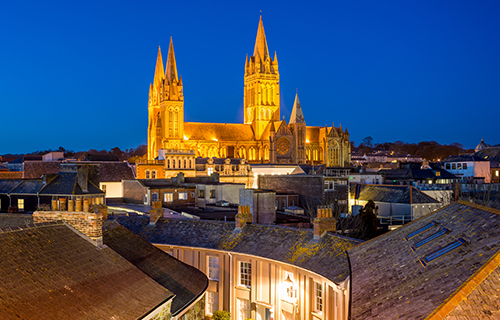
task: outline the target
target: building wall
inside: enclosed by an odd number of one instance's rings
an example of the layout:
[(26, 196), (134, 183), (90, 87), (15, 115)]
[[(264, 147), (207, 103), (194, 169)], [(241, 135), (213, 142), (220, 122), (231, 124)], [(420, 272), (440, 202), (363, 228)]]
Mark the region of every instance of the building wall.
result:
[(104, 191), (105, 190), (106, 199), (107, 198), (122, 198), (123, 196), (123, 190), (122, 183), (120, 182), (100, 182), (99, 184), (99, 188)]
[(135, 203), (142, 204), (144, 201), (144, 195), (147, 191), (147, 188), (141, 185), (138, 181), (134, 180), (124, 180), (122, 181), (123, 191), (123, 198), (124, 202)]
[(323, 196), (323, 176), (303, 175), (294, 175), (278, 176), (274, 175), (268, 176), (264, 175), (262, 176), (258, 176), (258, 185), (259, 189), (269, 189), (274, 190), (278, 193), (288, 193), (302, 195), (307, 197), (322, 198)]
[(273, 224), (276, 219), (276, 195), (275, 191), (271, 190), (263, 190), (245, 189), (241, 189), (239, 195), (239, 204), (243, 206), (247, 206), (248, 205), (253, 216), (253, 223), (266, 224)]
[(371, 184), (383, 184), (384, 182), (384, 177), (382, 174), (366, 173), (351, 173), (349, 177), (349, 181), (350, 183)]
[[(295, 319), (334, 320), (347, 319), (349, 300), (349, 279), (338, 285), (326, 278), (304, 269), (274, 260), (267, 259), (255, 256), (209, 249), (162, 245), (156, 243), (156, 246), (180, 260), (202, 271), (210, 278), (208, 270), (208, 256), (217, 257), (219, 262), (218, 279), (210, 281), (205, 300), (208, 301), (208, 295), (214, 294), (218, 295), (218, 309), (231, 311), (232, 319), (240, 319), (239, 314), (240, 299), (248, 303), (251, 309), (249, 318), (257, 320), (264, 320), (265, 308), (274, 311), (271, 315), (274, 320), (285, 320), (290, 315)], [(240, 286), (240, 262), (251, 263), (251, 282), (250, 287)], [(315, 282), (322, 285), (323, 304), (321, 312), (315, 312)], [(287, 298), (287, 275), (292, 280), (296, 298)], [(211, 314), (207, 302), (206, 307), (207, 316)]]
[[(177, 206), (178, 205), (194, 205), (196, 201), (196, 188), (192, 187), (193, 188), (176, 187), (172, 186), (171, 188), (163, 188), (159, 189), (151, 188), (149, 190), (149, 194), (151, 197), (150, 201), (154, 201), (153, 199), (154, 195), (152, 194), (156, 194), (158, 200), (162, 202), (162, 205), (166, 206), (171, 205)], [(186, 199), (180, 199), (180, 194), (185, 194)]]

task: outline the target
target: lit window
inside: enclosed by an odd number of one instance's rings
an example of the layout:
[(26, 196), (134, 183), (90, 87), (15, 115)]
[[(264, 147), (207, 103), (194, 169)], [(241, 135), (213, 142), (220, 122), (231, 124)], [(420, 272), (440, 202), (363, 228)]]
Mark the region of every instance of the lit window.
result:
[(186, 200), (187, 198), (187, 194), (186, 192), (182, 192), (178, 194), (179, 198), (179, 200)]
[(106, 193), (106, 185), (103, 184), (102, 187), (101, 186), (103, 192)]
[(454, 163), (452, 163), (452, 170), (455, 170), (456, 168), (456, 164)]
[(173, 202), (173, 193), (165, 193), (164, 196), (164, 201), (167, 202)]
[(239, 299), (238, 300), (238, 319), (241, 320), (246, 320), (251, 318), (250, 300)]
[(152, 171), (151, 173), (152, 175), (152, 179), (156, 179), (156, 171)]
[(208, 290), (207, 295), (207, 314), (211, 315), (212, 314), (216, 311), (219, 310), (219, 294), (216, 292), (209, 292)]
[(205, 190), (199, 190), (199, 198), (204, 198), (205, 196)]
[(18, 208), (20, 211), (24, 211), (24, 199), (18, 199)]
[(240, 279), (239, 284), (242, 286), (249, 288), (251, 287), (251, 263), (249, 262), (240, 262)]
[(215, 198), (216, 197), (215, 194), (215, 190), (210, 190), (210, 198)]
[(322, 289), (322, 284), (317, 282), (315, 282), (314, 298), (315, 306), (315, 312), (321, 313), (322, 311), (323, 304)]
[(146, 171), (146, 179), (150, 179), (150, 171)]
[(214, 170), (212, 169), (214, 168), (208, 168), (207, 170), (207, 174), (210, 175), (212, 175)]
[(496, 171), (496, 175), (498, 178), (499, 174), (499, 171)]
[(219, 258), (214, 256), (208, 256), (208, 278), (211, 280), (215, 281), (219, 281)]
[(440, 171), (436, 171), (436, 176), (439, 177), (440, 175)]
[(457, 163), (457, 170), (461, 170), (462, 168), (462, 164), (461, 163)]

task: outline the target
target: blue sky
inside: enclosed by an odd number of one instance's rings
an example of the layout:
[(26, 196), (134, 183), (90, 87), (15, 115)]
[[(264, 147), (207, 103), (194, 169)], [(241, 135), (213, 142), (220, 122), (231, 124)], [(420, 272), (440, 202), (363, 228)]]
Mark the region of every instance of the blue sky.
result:
[(372, 136), (375, 142), (397, 141), (414, 142), (433, 140), (443, 144), (458, 142), (472, 149), (483, 137), (488, 144), (500, 144), (498, 133), (500, 107), (500, 1), (355, 1), (286, 1), (281, 2), (259, 1), (245, 2), (233, 1), (10, 1), (2, 4), (0, 15), (0, 38), (2, 42), (0, 53), (0, 153), (22, 153), (62, 146), (73, 150), (131, 148), (147, 142), (147, 105), (149, 85), (153, 80), (158, 44), (166, 58), (169, 38), (173, 35), (178, 71), (184, 81), (185, 121), (214, 122), (242, 122), (243, 79), (245, 55), (252, 54), (261, 9), (270, 52), (277, 51), (281, 84), (281, 115), (289, 119), (297, 87), (307, 124), (323, 126), (334, 122), (348, 128), (352, 140), (358, 145), (365, 136)]

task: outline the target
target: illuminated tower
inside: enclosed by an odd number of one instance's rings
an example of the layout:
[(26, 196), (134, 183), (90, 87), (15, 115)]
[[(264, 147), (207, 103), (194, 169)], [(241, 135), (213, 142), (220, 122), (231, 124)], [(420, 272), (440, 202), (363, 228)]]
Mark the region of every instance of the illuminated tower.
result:
[(245, 64), (244, 87), (244, 124), (252, 124), (255, 134), (255, 138), (258, 140), (268, 137), (261, 137), (263, 132), (270, 121), (280, 121), (280, 115), (279, 77), (277, 56), (275, 52), (274, 59), (270, 57), (263, 25), (262, 16), (260, 18), (253, 55), (249, 59), (247, 55)]
[(148, 154), (148, 159), (152, 160), (158, 156), (158, 150), (161, 148), (180, 148), (183, 141), (184, 115), (184, 103), (182, 77), (178, 76), (172, 38), (170, 38), (169, 48), (165, 70), (163, 68), (163, 64), (161, 54), (161, 50), (159, 49), (155, 72), (154, 83), (150, 85), (149, 106)]

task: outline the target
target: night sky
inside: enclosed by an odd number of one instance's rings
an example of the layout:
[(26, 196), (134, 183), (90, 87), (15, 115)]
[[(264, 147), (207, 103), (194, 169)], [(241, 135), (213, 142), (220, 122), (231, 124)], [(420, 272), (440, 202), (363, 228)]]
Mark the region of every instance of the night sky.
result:
[(184, 82), (185, 121), (242, 123), (243, 119), (242, 105), (245, 55), (252, 54), (261, 10), (270, 53), (277, 52), (281, 84), (281, 114), (288, 122), (297, 87), (307, 125), (327, 125), (347, 127), (356, 145), (366, 136), (373, 136), (373, 142), (414, 142), (434, 140), (442, 144), (457, 142), (468, 148), (474, 148), (483, 137), (487, 144), (500, 144), (498, 133), (500, 110), (500, 1), (368, 1), (284, 1), (279, 4), (261, 1), (4, 1), (0, 10), (0, 136), (0, 153), (25, 153), (43, 149), (56, 149), (60, 146), (77, 151), (90, 149), (131, 148), (147, 143), (147, 106), (149, 85), (153, 80), (158, 44), (166, 61), (169, 37), (173, 36), (178, 71)]

